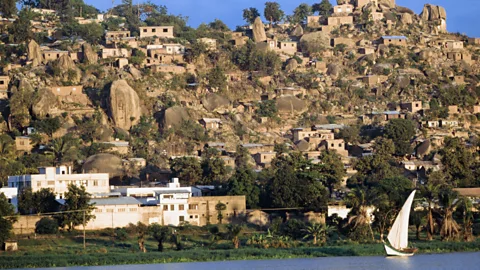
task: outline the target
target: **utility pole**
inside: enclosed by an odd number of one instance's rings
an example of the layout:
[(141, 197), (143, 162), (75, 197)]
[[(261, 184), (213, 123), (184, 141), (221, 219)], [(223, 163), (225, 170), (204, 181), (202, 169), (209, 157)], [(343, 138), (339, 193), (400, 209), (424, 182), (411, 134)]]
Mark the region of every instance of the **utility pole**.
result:
[(85, 222), (86, 211), (87, 210), (83, 211), (83, 246), (85, 250), (86, 248), (86, 237)]

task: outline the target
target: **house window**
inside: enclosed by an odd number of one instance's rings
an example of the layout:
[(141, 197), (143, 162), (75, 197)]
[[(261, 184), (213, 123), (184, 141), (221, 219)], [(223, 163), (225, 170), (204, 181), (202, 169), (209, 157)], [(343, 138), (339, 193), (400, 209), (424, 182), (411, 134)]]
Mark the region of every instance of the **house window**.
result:
[(13, 199), (9, 198), (7, 199), (8, 203), (11, 203), (13, 201), (11, 200)]
[(164, 211), (168, 211), (168, 205), (164, 205), (163, 208)]
[(195, 218), (198, 218), (198, 215), (195, 215)]
[(114, 212), (113, 209), (107, 209), (108, 214), (109, 213), (113, 213)]
[(132, 212), (137, 212), (137, 208), (130, 208), (129, 211)]
[(190, 215), (190, 219), (193, 219), (193, 215)]
[(0, 81), (0, 85), (4, 85), (6, 83), (4, 81)]
[(118, 212), (126, 212), (126, 209), (124, 208), (120, 208), (119, 207)]
[(174, 205), (170, 205), (170, 210), (173, 211), (174, 211)]
[(143, 29), (143, 32), (146, 33), (147, 31), (147, 29)]
[(190, 204), (189, 206), (189, 210), (198, 210), (198, 204)]
[(95, 212), (98, 213), (102, 213), (103, 212), (102, 209), (96, 209)]
[(49, 186), (54, 186), (55, 185), (55, 181), (48, 181), (47, 184)]
[(93, 182), (93, 186), (98, 186), (98, 180), (94, 180)]
[(24, 141), (20, 141), (20, 145), (23, 146), (24, 145)]
[(168, 33), (168, 29), (166, 28), (164, 29), (163, 30), (164, 33)]
[(184, 222), (185, 221), (185, 217), (183, 216), (179, 216), (179, 222)]
[(184, 205), (179, 205), (179, 210), (183, 211), (184, 209)]
[(152, 33), (155, 33), (156, 31), (156, 29), (154, 27), (152, 30)]
[(163, 198), (166, 199), (173, 199), (173, 195), (164, 195)]

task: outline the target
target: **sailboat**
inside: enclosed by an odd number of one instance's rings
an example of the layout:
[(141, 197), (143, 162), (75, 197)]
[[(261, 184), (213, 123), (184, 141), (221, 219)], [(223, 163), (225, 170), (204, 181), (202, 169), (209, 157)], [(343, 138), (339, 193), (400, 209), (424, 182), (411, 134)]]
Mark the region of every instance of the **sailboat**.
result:
[(385, 249), (388, 256), (413, 256), (417, 249), (408, 248), (408, 233), (409, 219), (411, 208), (414, 198), (416, 191), (413, 191), (408, 198), (404, 204), (401, 210), (398, 214), (394, 223), (389, 233), (387, 238), (391, 246), (388, 246), (385, 242), (384, 245)]

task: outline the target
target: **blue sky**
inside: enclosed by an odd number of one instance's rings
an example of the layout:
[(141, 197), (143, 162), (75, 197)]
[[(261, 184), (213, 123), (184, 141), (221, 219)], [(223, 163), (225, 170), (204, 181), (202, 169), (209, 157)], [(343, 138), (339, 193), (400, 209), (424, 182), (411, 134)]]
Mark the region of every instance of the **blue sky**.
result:
[[(188, 23), (194, 27), (198, 26), (202, 22), (210, 22), (217, 18), (225, 22), (229, 27), (234, 29), (236, 25), (243, 24), (242, 15), (242, 9), (249, 7), (255, 7), (259, 9), (262, 14), (265, 1), (253, 0), (152, 0), (151, 2), (162, 5), (166, 5), (171, 13), (190, 17)], [(447, 12), (447, 23), (449, 32), (457, 32), (464, 33), (470, 36), (480, 37), (480, 4), (480, 0), (397, 0), (397, 5), (407, 7), (413, 10), (418, 14), (426, 3), (440, 5), (446, 8)], [(280, 4), (282, 8), (287, 14), (292, 12), (301, 2), (311, 4), (320, 2), (320, 0), (301, 0), (297, 1), (289, 0), (276, 0)], [(83, 0), (87, 3), (95, 6), (101, 10), (105, 10), (111, 7), (111, 0)], [(115, 4), (119, 4), (122, 0), (115, 0)], [(146, 2), (145, 0), (133, 0), (135, 4), (137, 1)], [(334, 4), (337, 0), (329, 0)]]

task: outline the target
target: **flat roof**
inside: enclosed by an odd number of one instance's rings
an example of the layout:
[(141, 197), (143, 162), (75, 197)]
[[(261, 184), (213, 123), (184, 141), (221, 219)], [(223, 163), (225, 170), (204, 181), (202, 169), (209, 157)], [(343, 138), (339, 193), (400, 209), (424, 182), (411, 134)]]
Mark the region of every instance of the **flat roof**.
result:
[(407, 39), (407, 37), (403, 36), (382, 36), (383, 39)]

